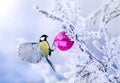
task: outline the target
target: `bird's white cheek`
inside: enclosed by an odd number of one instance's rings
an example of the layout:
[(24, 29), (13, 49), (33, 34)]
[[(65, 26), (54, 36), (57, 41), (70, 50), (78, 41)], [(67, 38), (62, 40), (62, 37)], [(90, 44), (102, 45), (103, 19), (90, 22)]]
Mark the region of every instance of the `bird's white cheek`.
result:
[(42, 37), (41, 36), (40, 40), (44, 40), (46, 38)]

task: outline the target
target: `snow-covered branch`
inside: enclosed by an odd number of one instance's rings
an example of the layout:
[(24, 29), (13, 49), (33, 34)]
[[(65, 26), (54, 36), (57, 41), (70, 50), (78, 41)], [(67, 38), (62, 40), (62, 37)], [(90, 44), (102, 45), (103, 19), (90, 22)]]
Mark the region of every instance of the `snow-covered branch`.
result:
[[(74, 51), (76, 58), (77, 56), (76, 69), (72, 71), (73, 75), (69, 76), (69, 83), (120, 83), (120, 45), (119, 47), (120, 41), (120, 37), (111, 37), (111, 36), (106, 27), (107, 24), (112, 20), (120, 15), (120, 0), (111, 0), (108, 2), (107, 2), (92, 14), (86, 19), (85, 19), (81, 16), (80, 15), (80, 11), (79, 0), (55, 0), (55, 9), (53, 9), (53, 13), (51, 14), (48, 13), (48, 12), (41, 10), (37, 7), (37, 8), (39, 11), (41, 13), (54, 20), (57, 20), (62, 23), (60, 27), (64, 29), (70, 37), (72, 39), (77, 43), (75, 50), (76, 48), (78, 54), (76, 54), (76, 50), (75, 53)], [(97, 28), (97, 30), (95, 31), (88, 30), (90, 27)], [(72, 73), (69, 73), (65, 75), (69, 75)]]
[(107, 23), (116, 17), (118, 17), (120, 14), (120, 0), (109, 0), (111, 1), (107, 2), (92, 14), (86, 19), (86, 25), (87, 23), (89, 27), (89, 23), (91, 25), (95, 25), (93, 26), (98, 25), (96, 26), (101, 27), (101, 24), (105, 24), (103, 25), (109, 24)]
[(58, 17), (54, 16), (55, 15), (50, 14), (47, 12), (40, 9), (38, 8), (40, 7), (36, 6), (37, 11), (42, 14), (46, 16), (48, 18), (52, 18), (50, 19), (56, 20), (62, 22), (64, 21)]

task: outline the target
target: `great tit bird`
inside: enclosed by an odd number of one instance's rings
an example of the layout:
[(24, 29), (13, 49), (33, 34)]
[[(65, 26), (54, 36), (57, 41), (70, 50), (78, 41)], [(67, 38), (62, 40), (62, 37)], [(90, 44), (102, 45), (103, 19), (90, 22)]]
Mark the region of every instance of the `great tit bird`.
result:
[(51, 57), (51, 52), (54, 50), (51, 50), (48, 42), (47, 41), (47, 37), (49, 36), (45, 35), (42, 35), (39, 40), (39, 42), (35, 42), (20, 44), (20, 45), (18, 49), (18, 55), (22, 58), (20, 59), (25, 60), (31, 63), (39, 63), (37, 62), (41, 61), (42, 57), (45, 57), (47, 61), (53, 70), (55, 71), (54, 65), (52, 63), (48, 58), (50, 55)]

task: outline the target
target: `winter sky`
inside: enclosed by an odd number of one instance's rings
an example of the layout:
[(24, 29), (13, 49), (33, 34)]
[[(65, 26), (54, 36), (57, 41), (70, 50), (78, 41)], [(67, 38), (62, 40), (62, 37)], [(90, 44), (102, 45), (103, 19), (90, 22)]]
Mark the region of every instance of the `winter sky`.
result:
[[(57, 69), (58, 73), (53, 72), (52, 70), (46, 62), (45, 60), (41, 61), (41, 63), (37, 64), (31, 64), (27, 62), (21, 60), (17, 55), (17, 48), (19, 44), (25, 42), (29, 42), (38, 41), (40, 36), (43, 34), (45, 34), (49, 35), (48, 41), (49, 41), (51, 45), (54, 38), (54, 36), (61, 28), (58, 27), (57, 23), (43, 16), (37, 12), (34, 8), (36, 5), (40, 7), (42, 9), (48, 11), (50, 11), (53, 6), (51, 5), (55, 3), (50, 2), (50, 0), (0, 0), (0, 83), (8, 83), (13, 82), (22, 83), (33, 82), (33, 83), (37, 82), (42, 83), (50, 83), (49, 81), (51, 80), (51, 83), (58, 83), (59, 83), (61, 79), (61, 83), (64, 83), (66, 79), (64, 79), (63, 73), (66, 72), (70, 71), (71, 66), (73, 66), (72, 63), (74, 63), (70, 56), (65, 56), (65, 53), (61, 52), (58, 50), (56, 50), (51, 58), (51, 60), (56, 67), (56, 71)], [(87, 0), (80, 0), (81, 10), (81, 16), (83, 16), (85, 18), (91, 14), (95, 10), (104, 4), (105, 0), (91, 0), (93, 1)], [(119, 25), (118, 23), (118, 19), (112, 21), (112, 23), (108, 25), (110, 27), (109, 30), (112, 35), (120, 35), (119, 31), (120, 31)]]

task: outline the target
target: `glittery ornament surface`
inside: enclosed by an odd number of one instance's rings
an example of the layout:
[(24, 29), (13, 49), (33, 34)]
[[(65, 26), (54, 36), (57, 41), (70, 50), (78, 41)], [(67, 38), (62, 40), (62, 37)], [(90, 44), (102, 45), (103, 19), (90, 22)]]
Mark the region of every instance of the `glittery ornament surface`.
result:
[(54, 39), (54, 43), (55, 47), (56, 47), (60, 50), (62, 51), (66, 51), (70, 49), (73, 45), (74, 41), (73, 41), (67, 36), (65, 31), (62, 31), (60, 32), (56, 35)]

